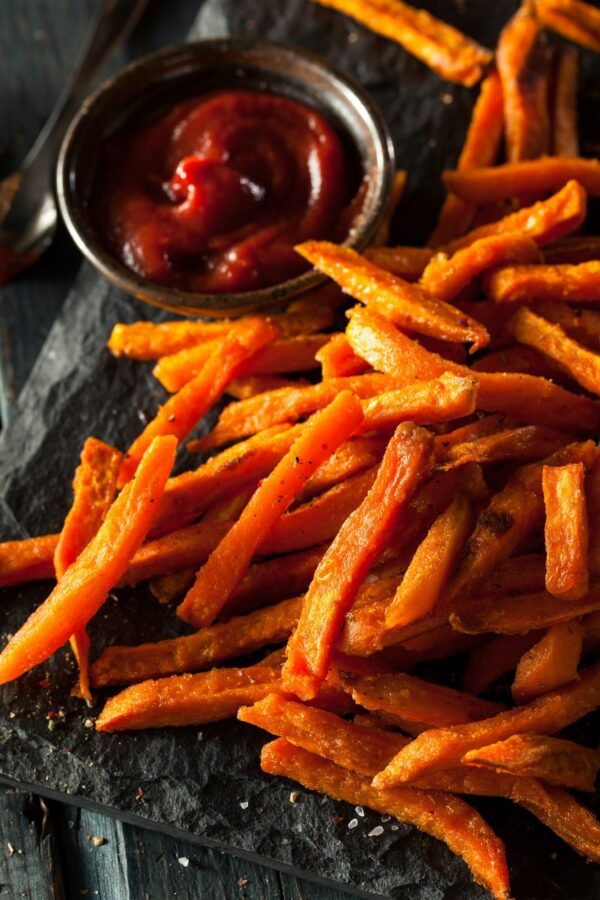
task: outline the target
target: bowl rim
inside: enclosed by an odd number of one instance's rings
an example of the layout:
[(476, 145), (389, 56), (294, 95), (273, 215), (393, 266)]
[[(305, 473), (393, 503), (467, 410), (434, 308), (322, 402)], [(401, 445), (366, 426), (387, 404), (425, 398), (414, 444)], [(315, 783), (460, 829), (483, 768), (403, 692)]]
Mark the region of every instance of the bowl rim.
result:
[(71, 122), (60, 147), (56, 167), (56, 192), (60, 211), (68, 231), (83, 256), (110, 282), (137, 299), (180, 314), (217, 317), (241, 315), (249, 311), (276, 307), (325, 283), (328, 279), (316, 270), (310, 270), (278, 284), (249, 291), (213, 294), (189, 292), (161, 285), (144, 278), (128, 268), (103, 246), (88, 226), (81, 203), (72, 184), (72, 171), (79, 144), (85, 135), (96, 112), (101, 111), (108, 98), (141, 71), (157, 67), (156, 83), (160, 84), (166, 63), (180, 56), (185, 59), (207, 50), (224, 53), (228, 50), (278, 53), (288, 58), (300, 58), (338, 84), (356, 100), (368, 118), (371, 135), (376, 140), (376, 151), (382, 162), (381, 170), (378, 174), (378, 189), (371, 201), (372, 211), (360, 225), (349, 232), (342, 244), (357, 250), (363, 249), (371, 240), (388, 209), (395, 166), (395, 152), (390, 132), (382, 112), (368, 93), (352, 76), (313, 51), (287, 43), (263, 38), (241, 37), (220, 37), (174, 44), (137, 58), (106, 80), (86, 98)]

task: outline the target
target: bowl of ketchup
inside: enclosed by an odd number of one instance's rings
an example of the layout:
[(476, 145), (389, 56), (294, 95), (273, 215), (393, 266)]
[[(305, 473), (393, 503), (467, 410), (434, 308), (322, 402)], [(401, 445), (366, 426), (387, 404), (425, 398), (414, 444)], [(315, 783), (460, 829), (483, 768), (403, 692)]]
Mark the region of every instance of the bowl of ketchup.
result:
[(348, 77), (311, 52), (264, 40), (218, 39), (170, 47), (134, 62), (105, 84), (85, 102), (65, 137), (57, 166), (57, 193), (64, 220), (79, 249), (112, 283), (141, 300), (188, 315), (230, 316), (278, 306), (324, 281), (293, 248), (308, 239), (332, 240), (361, 250), (369, 243), (386, 211), (394, 169), (393, 145), (383, 118), (369, 97)]

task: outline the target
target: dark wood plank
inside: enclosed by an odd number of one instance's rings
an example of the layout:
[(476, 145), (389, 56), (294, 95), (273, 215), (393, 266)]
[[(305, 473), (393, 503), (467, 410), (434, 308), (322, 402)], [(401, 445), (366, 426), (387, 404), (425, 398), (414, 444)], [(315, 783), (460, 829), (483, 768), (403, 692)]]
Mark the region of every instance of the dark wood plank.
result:
[(57, 847), (56, 830), (47, 805), (39, 798), (9, 789), (1, 789), (0, 794), (0, 896), (30, 900), (66, 900), (66, 897)]

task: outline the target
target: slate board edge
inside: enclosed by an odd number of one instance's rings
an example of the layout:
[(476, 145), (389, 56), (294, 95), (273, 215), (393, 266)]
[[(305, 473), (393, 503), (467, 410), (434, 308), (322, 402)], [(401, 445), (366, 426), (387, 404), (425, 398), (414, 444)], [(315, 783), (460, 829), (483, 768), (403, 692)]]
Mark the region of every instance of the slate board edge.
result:
[(67, 801), (71, 805), (97, 813), (108, 816), (112, 819), (143, 828), (177, 839), (221, 852), (225, 852), (240, 859), (267, 866), (283, 873), (306, 880), (333, 889), (342, 891), (348, 895), (366, 900), (386, 900), (390, 896), (377, 893), (365, 892), (337, 880), (325, 878), (307, 869), (291, 866), (274, 858), (252, 853), (231, 845), (200, 836), (186, 830), (104, 805), (76, 795), (65, 795), (62, 791), (52, 789), (42, 784), (32, 783), (13, 779), (0, 772), (0, 785), (17, 790), (42, 796), (46, 799), (62, 803)]

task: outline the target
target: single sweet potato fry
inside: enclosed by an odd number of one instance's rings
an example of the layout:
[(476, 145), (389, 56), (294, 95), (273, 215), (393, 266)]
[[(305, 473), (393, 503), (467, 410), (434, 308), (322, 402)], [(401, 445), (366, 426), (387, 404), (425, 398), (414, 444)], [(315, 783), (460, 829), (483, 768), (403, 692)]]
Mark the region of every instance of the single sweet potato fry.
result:
[(539, 632), (531, 632), (525, 635), (499, 635), (472, 650), (466, 663), (462, 678), (462, 686), (464, 691), (477, 695), (484, 692), (495, 682), (503, 676), (514, 670), (521, 657), (535, 642), (539, 636)]
[(600, 753), (591, 749), (566, 740), (540, 735), (522, 735), (516, 734), (506, 740), (470, 751), (463, 756), (463, 763), (526, 777), (538, 778), (549, 784), (573, 788), (577, 790), (593, 792), (597, 773), (600, 763)]
[[(535, 309), (541, 316), (549, 321), (559, 325), (566, 333), (586, 346), (600, 352), (600, 311), (576, 308), (564, 303), (552, 301), (538, 301), (535, 305)], [(558, 365), (554, 364), (556, 369), (564, 380), (564, 374)], [(550, 361), (545, 357), (546, 363)]]
[(96, 731), (106, 732), (204, 724), (234, 717), (241, 706), (258, 701), (279, 687), (281, 669), (262, 665), (256, 665), (247, 668), (217, 669), (197, 674), (185, 674), (157, 680), (147, 680), (127, 688), (108, 700), (96, 722)]
[(418, 281), (427, 265), (433, 256), (435, 251), (427, 248), (404, 246), (396, 247), (367, 247), (364, 252), (364, 257), (380, 269), (400, 277), (409, 282)]
[(391, 228), (392, 222), (397, 208), (402, 198), (405, 189), (407, 177), (407, 172), (403, 170), (397, 170), (393, 180), (389, 202), (384, 216), (378, 227), (376, 232), (371, 241), (371, 247), (384, 246), (390, 244)]
[(150, 580), (148, 586), (153, 596), (158, 600), (160, 604), (168, 605), (183, 597), (193, 582), (195, 577), (195, 569), (191, 568), (156, 577)]
[(307, 589), (318, 565), (327, 549), (327, 545), (320, 546), (296, 553), (277, 557), (252, 565), (232, 595), (224, 610), (226, 616), (243, 614), (259, 607), (263, 607), (287, 598), (299, 595)]
[(592, 441), (567, 445), (543, 461), (529, 464), (516, 470), (501, 491), (493, 495), (489, 503), (479, 515), (475, 529), (467, 542), (461, 563), (442, 600), (450, 607), (455, 607), (457, 602), (462, 603), (481, 587), (497, 566), (512, 555), (523, 540), (542, 522), (543, 516), (542, 472), (544, 465), (559, 466), (569, 462), (584, 462), (588, 469), (596, 457), (596, 449)]
[[(448, 255), (481, 239), (503, 233), (519, 232), (528, 236), (539, 246), (544, 246), (577, 230), (582, 224), (585, 218), (587, 206), (587, 196), (583, 187), (575, 180), (569, 180), (567, 184), (550, 197), (491, 222), (475, 228), (463, 236), (451, 241), (442, 248)], [(498, 172), (498, 167), (484, 171)]]
[(426, 789), (451, 791), (464, 794), (506, 798), (522, 806), (535, 816), (577, 852), (594, 861), (600, 861), (600, 825), (594, 815), (563, 789), (543, 784), (536, 779), (493, 772), (473, 767), (462, 767), (440, 771), (432, 770), (422, 778), (416, 780), (415, 785)]
[(153, 440), (143, 457), (135, 478), (113, 503), (97, 533), (67, 570), (47, 599), (29, 618), (0, 654), (0, 683), (11, 681), (51, 655), (74, 633), (81, 631), (102, 605), (109, 591), (118, 581), (149, 529), (174, 461), (176, 442), (170, 436)]
[(55, 574), (53, 558), (60, 537), (59, 533), (0, 543), (0, 587), (6, 587), (33, 581), (45, 580), (54, 578)]
[(242, 488), (254, 486), (276, 466), (302, 432), (304, 426), (275, 425), (213, 456), (197, 468), (169, 479), (163, 497), (152, 532), (152, 536), (166, 533), (191, 522), (224, 497), (230, 497)]
[(589, 350), (565, 334), (560, 326), (549, 322), (526, 307), (521, 307), (508, 323), (509, 329), (517, 340), (539, 350), (562, 367), (564, 371), (582, 386), (593, 393), (600, 394), (600, 355)]
[(449, 507), (437, 517), (412, 558), (391, 604), (387, 609), (385, 616), (386, 629), (402, 627), (425, 616), (434, 609), (453, 570), (471, 529), (473, 520), (469, 502), (463, 494), (457, 493)]
[(583, 463), (574, 463), (563, 466), (543, 468), (542, 483), (545, 508), (546, 588), (553, 595), (564, 600), (580, 600), (587, 594), (589, 589), (589, 564), (588, 555), (589, 533), (584, 484), (586, 471)]
[(160, 435), (173, 435), (181, 443), (197, 423), (222, 394), (231, 380), (242, 371), (247, 360), (278, 336), (278, 330), (265, 319), (256, 318), (248, 320), (242, 325), (233, 326), (213, 352), (200, 372), (166, 402), (131, 445), (124, 458), (119, 479), (120, 486), (125, 484), (135, 472), (141, 458), (153, 438)]
[(595, 302), (600, 301), (600, 261), (589, 261), (574, 265), (565, 263), (558, 265), (523, 265), (507, 266), (490, 273), (485, 286), (487, 295), (496, 302), (511, 303), (530, 303), (540, 300), (552, 300), (567, 303)]
[(369, 368), (367, 363), (355, 354), (348, 342), (344, 333), (333, 334), (330, 339), (315, 355), (322, 368), (322, 380), (361, 374)]
[(327, 672), (334, 643), (342, 626), (344, 617), (371, 565), (388, 543), (401, 511), (410, 501), (416, 490), (431, 471), (432, 457), (432, 440), (426, 431), (407, 423), (399, 426), (389, 443), (378, 471), (375, 483), (361, 504), (342, 526), (317, 569), (306, 597), (299, 625), (288, 645), (288, 657), (283, 672), (285, 690), (293, 691), (305, 699), (314, 697)]
[[(586, 502), (588, 511), (589, 533), (589, 563), (591, 575), (600, 577), (600, 455), (591, 466), (586, 479)], [(2, 545), (0, 546), (1, 553)]]
[(168, 675), (200, 671), (230, 659), (250, 654), (263, 647), (279, 644), (287, 639), (298, 619), (303, 598), (293, 598), (203, 629), (191, 635), (135, 646), (108, 646), (92, 665), (91, 670), (92, 683), (97, 687), (127, 684)]
[[(236, 378), (230, 382), (226, 390), (227, 394), (239, 400), (246, 399), (268, 391), (275, 390), (281, 388), (293, 387), (298, 384), (298, 380), (275, 375), (257, 375), (251, 376)], [(194, 443), (190, 442), (187, 449)]]
[(564, 46), (557, 49), (554, 76), (554, 93), (552, 111), (552, 146), (553, 154), (557, 156), (576, 157), (580, 156), (578, 129), (577, 98), (579, 71), (579, 53), (575, 47)]
[(539, 426), (525, 426), (521, 428), (510, 429), (452, 446), (442, 458), (442, 469), (447, 470), (468, 463), (476, 463), (483, 464), (508, 460), (519, 460), (523, 461), (540, 459), (558, 450), (568, 442), (569, 438), (568, 434)]
[(468, 864), (475, 880), (485, 886), (497, 900), (507, 900), (509, 893), (508, 874), (503, 845), (476, 811), (458, 798), (443, 792), (429, 792), (409, 787), (381, 791), (373, 788), (368, 778), (349, 771), (293, 745), (282, 738), (264, 746), (261, 755), (261, 767), (266, 773), (291, 778), (311, 790), (317, 790), (335, 799), (361, 805), (411, 824), (423, 831), (443, 841)]
[(236, 492), (229, 496), (225, 496), (211, 505), (202, 518), (204, 524), (216, 522), (231, 522), (238, 518), (250, 499), (255, 489), (255, 485), (252, 485), (240, 488)]
[(420, 283), (431, 294), (441, 300), (451, 302), (479, 275), (489, 269), (507, 263), (524, 264), (541, 263), (543, 259), (541, 252), (530, 236), (507, 232), (480, 239), (449, 257), (441, 252), (435, 255), (424, 270)]
[(369, 676), (362, 676), (349, 673), (340, 673), (342, 683), (357, 704), (369, 710), (398, 716), (405, 720), (436, 727), (459, 724), (489, 717), (501, 712), (504, 708), (503, 704), (494, 703), (445, 687), (425, 681), (415, 676), (397, 672), (388, 674)]
[(584, 633), (583, 626), (576, 620), (553, 625), (540, 640), (524, 654), (517, 666), (512, 688), (513, 700), (519, 704), (523, 704), (564, 685), (576, 679), (581, 656)]
[[(143, 321), (127, 324), (117, 323), (114, 327), (107, 345), (114, 355), (141, 360), (156, 360), (202, 343), (224, 338), (232, 328), (247, 320), (224, 319), (209, 321), (195, 320), (177, 320), (158, 323)], [(309, 334), (325, 330), (333, 324), (336, 309), (340, 302), (339, 291), (330, 285), (309, 292), (290, 304), (286, 312), (269, 316), (270, 321), (276, 325), (283, 337)]]
[(539, 158), (550, 151), (550, 129), (548, 111), (548, 89), (549, 61), (544, 32), (536, 16), (532, 1), (524, 0), (515, 14), (504, 27), (498, 43), (496, 58), (502, 89), (507, 159), (512, 162)]
[[(481, 83), (480, 91), (472, 112), (471, 119), (463, 147), (456, 167), (462, 170), (495, 164), (502, 138), (504, 121), (503, 114), (502, 87), (498, 73), (494, 68)], [(476, 209), (473, 205), (452, 194), (448, 194), (441, 209), (436, 226), (428, 241), (428, 246), (437, 247), (463, 234), (471, 227)]]
[(488, 343), (489, 337), (484, 327), (452, 306), (430, 295), (419, 286), (408, 282), (379, 268), (351, 249), (326, 242), (308, 241), (296, 247), (297, 252), (336, 282), (343, 290), (401, 327), (452, 342), (471, 342), (475, 351)]
[[(122, 456), (116, 449), (94, 438), (87, 438), (81, 454), (80, 464), (75, 473), (73, 484), (73, 502), (64, 522), (54, 556), (54, 567), (57, 580), (61, 579), (68, 568), (77, 558), (97, 532), (114, 499)], [(90, 703), (92, 698), (89, 681), (89, 640), (85, 628), (72, 636), (70, 641), (79, 669), (78, 695)]]
[(600, 588), (593, 584), (588, 594), (582, 600), (566, 602), (544, 591), (529, 593), (522, 593), (515, 596), (485, 595), (478, 595), (472, 599), (463, 601), (458, 611), (451, 614), (450, 619), (453, 627), (462, 632), (472, 634), (493, 632), (503, 634), (526, 634), (535, 629), (542, 629), (566, 622), (570, 622), (578, 616), (597, 611), (600, 607)]
[(377, 776), (374, 783), (378, 786), (386, 787), (415, 780), (432, 771), (457, 765), (468, 751), (523, 733), (542, 734), (552, 734), (561, 730), (597, 708), (600, 702), (600, 663), (580, 670), (580, 678), (531, 702), (525, 706), (503, 712), (489, 719), (467, 724), (440, 729), (433, 729), (423, 733), (398, 753), (385, 770)]
[(535, 0), (536, 14), (543, 25), (572, 41), (596, 52), (600, 52), (600, 11), (594, 6), (581, 0)]
[(342, 390), (348, 390), (364, 399), (405, 384), (408, 379), (393, 379), (379, 373), (368, 374), (332, 379), (315, 384), (275, 390), (227, 406), (220, 415), (217, 426), (205, 437), (189, 443), (188, 449), (192, 452), (209, 450), (227, 443), (259, 432), (276, 425), (291, 424), (329, 405)]
[(563, 386), (572, 386), (572, 382), (560, 367), (552, 360), (533, 348), (515, 342), (483, 356), (477, 359), (473, 365), (474, 372), (506, 373), (521, 373), (556, 381)]
[(360, 430), (364, 432), (392, 429), (405, 420), (420, 424), (429, 424), (463, 418), (475, 412), (477, 395), (477, 383), (475, 379), (447, 372), (443, 374), (437, 379), (409, 384), (402, 388), (385, 392), (362, 402), (364, 417)]
[(350, 16), (372, 30), (398, 43), (423, 62), (444, 79), (471, 87), (480, 80), (492, 58), (492, 53), (450, 25), (433, 16), (423, 8), (417, 9), (399, 0), (316, 0), (322, 5), (330, 7)]
[(359, 426), (363, 418), (360, 402), (351, 392), (341, 392), (324, 411), (314, 415), (288, 452), (259, 486), (235, 523), (197, 574), (196, 580), (177, 609), (177, 616), (196, 627), (210, 626), (244, 576), (252, 558), (274, 526), (297, 497), (312, 474)]
[[(246, 364), (243, 371), (244, 376), (308, 371), (318, 367), (315, 355), (331, 337), (319, 333), (311, 335), (298, 335), (277, 340), (255, 354)], [(213, 351), (221, 349), (221, 339), (211, 341), (181, 350), (174, 354), (162, 357), (153, 370), (153, 374), (166, 390), (173, 392), (178, 391), (201, 371)]]
[(584, 190), (592, 197), (600, 196), (600, 160), (591, 158), (545, 157), (541, 159), (507, 163), (503, 165), (460, 172), (456, 170), (444, 172), (443, 177), (446, 187), (472, 203), (494, 202), (521, 195), (541, 196), (564, 187), (572, 180), (577, 181)]

